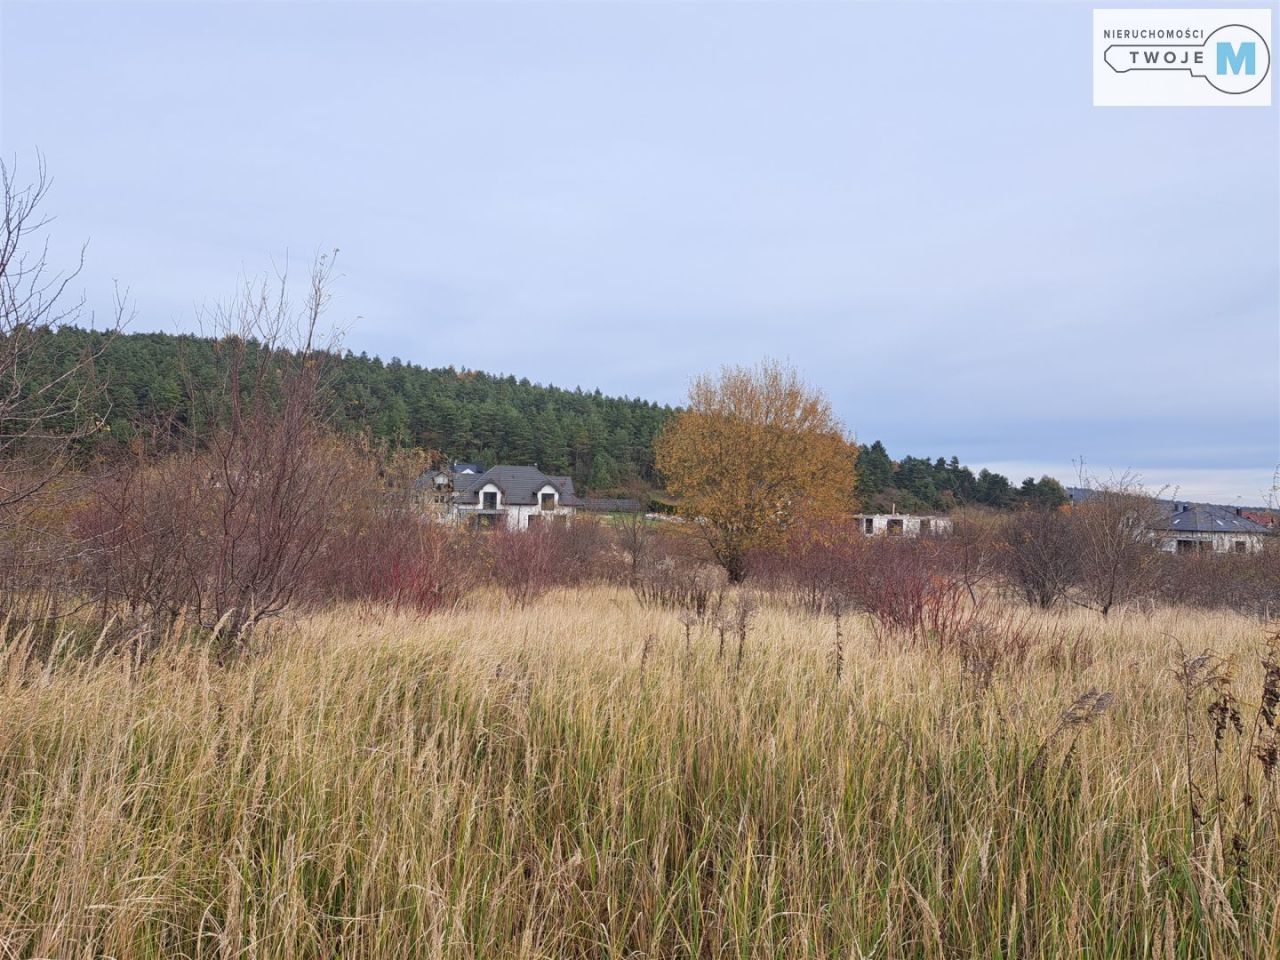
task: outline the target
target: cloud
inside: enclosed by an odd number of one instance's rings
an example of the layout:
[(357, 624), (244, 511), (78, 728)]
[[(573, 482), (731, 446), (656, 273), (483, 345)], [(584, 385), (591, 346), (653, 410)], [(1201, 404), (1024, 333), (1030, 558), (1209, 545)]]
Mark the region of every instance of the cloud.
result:
[[(85, 236), (94, 238), (83, 282), (89, 301), (106, 306), (114, 278), (134, 291), (141, 328), (190, 327), (196, 303), (226, 293), (238, 275), (337, 245), (342, 278), (335, 310), (353, 348), (432, 365), (459, 365), (677, 402), (689, 375), (766, 355), (788, 357), (826, 389), (850, 427), (900, 453), (1062, 464), (1079, 453), (1177, 478), (1213, 476), (1230, 493), (1249, 496), (1280, 456), (1280, 223), (1280, 138), (1271, 110), (1096, 110), (1089, 105), (1085, 64), (1088, 7), (973, 4), (902, 8), (891, 5), (390, 4), (82, 5), (12, 4), (3, 39), (3, 150), (43, 149), (55, 174), (56, 252), (70, 257)], [(903, 71), (899, 46), (864, 39), (911, 36), (918, 70)]]

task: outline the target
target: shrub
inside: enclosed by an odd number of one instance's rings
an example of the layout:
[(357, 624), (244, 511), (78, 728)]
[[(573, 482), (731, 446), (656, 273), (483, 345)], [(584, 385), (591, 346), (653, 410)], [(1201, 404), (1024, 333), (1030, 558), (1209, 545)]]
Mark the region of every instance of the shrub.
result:
[(859, 579), (853, 590), (857, 605), (871, 616), (882, 639), (892, 635), (909, 642), (934, 645), (940, 649), (954, 647), (971, 627), (980, 606), (970, 600), (964, 583), (949, 570), (944, 549), (937, 540), (876, 538), (870, 542), (865, 562), (858, 567)]
[(1159, 557), (1158, 543), (1155, 532), (1159, 519), (1159, 506), (1133, 479), (1123, 476), (1104, 483), (1094, 483), (1089, 496), (1071, 510), (1069, 526), (1077, 577), (1076, 602), (1095, 610), (1105, 617), (1115, 606), (1146, 595), (1153, 586)]
[(483, 577), (482, 560), (477, 554), (476, 536), (458, 527), (438, 523), (404, 500), (369, 498), (339, 537), (330, 544), (307, 591), (307, 598), (318, 605), (334, 600), (385, 602), (397, 609), (424, 615), (455, 607)]
[(1197, 553), (1185, 555), (1163, 554), (1158, 559), (1153, 592), (1155, 599), (1180, 606), (1206, 608), (1230, 609), (1268, 619), (1280, 613), (1280, 545), (1269, 541), (1262, 552), (1251, 554), (1225, 554)]
[(181, 617), (209, 629), (220, 625), (228, 635), (238, 635), (311, 593), (326, 557), (332, 555), (368, 482), (371, 468), (358, 449), (320, 430), (306, 429), (287, 440), (270, 428), (253, 441), (226, 439), (223, 450), (203, 449), (149, 459), (141, 456), (97, 476), (78, 525), (89, 546), (81, 585), (106, 613), (118, 609), (159, 638)]
[(621, 581), (625, 576), (623, 559), (607, 527), (589, 517), (581, 517), (569, 522), (557, 520), (532, 524), (526, 531), (515, 531), (504, 528), (487, 531), (479, 537), (485, 558), (488, 578), (516, 604), (525, 605), (556, 587), (574, 586), (592, 582)]
[(1001, 531), (1001, 567), (1004, 578), (1030, 605), (1048, 609), (1061, 599), (1077, 578), (1079, 562), (1068, 515), (1056, 509), (1028, 509), (1018, 511), (1006, 520)]
[(788, 596), (801, 606), (815, 613), (837, 612), (856, 605), (862, 598), (858, 591), (872, 545), (852, 521), (828, 524), (802, 524), (790, 530), (781, 548), (757, 552), (752, 556), (751, 575), (776, 594)]

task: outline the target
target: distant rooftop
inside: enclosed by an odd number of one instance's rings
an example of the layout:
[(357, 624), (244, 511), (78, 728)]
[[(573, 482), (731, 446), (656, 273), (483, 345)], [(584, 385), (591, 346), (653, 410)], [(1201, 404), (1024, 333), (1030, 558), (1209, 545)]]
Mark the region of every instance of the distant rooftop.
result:
[[(1156, 504), (1160, 507), (1163, 521), (1162, 529), (1171, 532), (1212, 533), (1268, 534), (1273, 530), (1244, 515), (1247, 511), (1243, 508), (1178, 500), (1156, 499)], [(1096, 495), (1096, 491), (1087, 488), (1067, 487), (1067, 493), (1071, 503), (1081, 503)]]
[(453, 478), (456, 502), (462, 504), (470, 504), (479, 502), (479, 491), (486, 485), (493, 484), (501, 491), (504, 503), (512, 505), (537, 505), (539, 491), (549, 484), (558, 492), (560, 506), (581, 506), (582, 502), (576, 495), (571, 477), (547, 475), (535, 467), (515, 465), (498, 465), (478, 475), (471, 473), (454, 473)]

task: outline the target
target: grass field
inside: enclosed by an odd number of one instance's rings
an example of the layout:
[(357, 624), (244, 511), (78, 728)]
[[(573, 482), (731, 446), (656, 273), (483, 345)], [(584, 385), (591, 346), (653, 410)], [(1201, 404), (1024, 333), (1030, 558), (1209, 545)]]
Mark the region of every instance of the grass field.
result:
[[(0, 662), (0, 957), (544, 957), (1260, 957), (1280, 954), (1278, 813), (1264, 757), (1272, 729), (1258, 713), (1267, 629), (1242, 617), (1185, 612), (1031, 615), (1025, 659), (1000, 663), (990, 683), (959, 655), (877, 639), (863, 620), (845, 619), (841, 678), (834, 676), (834, 621), (762, 602), (739, 653), (731, 631), (721, 660), (715, 628), (683, 625), (669, 612), (640, 607), (628, 591), (602, 589), (555, 593), (522, 610), (482, 596), (462, 611), (421, 620), (347, 608), (282, 627), (262, 652), (221, 666), (195, 646), (138, 663), (126, 655), (45, 665), (11, 629)], [(1193, 660), (1208, 647), (1230, 660)], [(1181, 684), (1179, 647), (1192, 662)]]

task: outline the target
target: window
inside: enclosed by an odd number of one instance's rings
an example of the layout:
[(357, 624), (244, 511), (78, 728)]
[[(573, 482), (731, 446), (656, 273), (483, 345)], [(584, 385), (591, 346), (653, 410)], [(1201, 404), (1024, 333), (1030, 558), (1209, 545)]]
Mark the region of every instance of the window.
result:
[(498, 507), (498, 495), (497, 491), (484, 491), (482, 494), (482, 509), (487, 510), (496, 510)]
[(874, 519), (869, 517), (864, 519), (864, 533), (871, 536), (874, 532)]
[(555, 509), (556, 505), (556, 498), (554, 492), (543, 492), (540, 496), (540, 509), (544, 511), (551, 511)]
[(1235, 540), (1233, 546), (1234, 552), (1239, 553), (1243, 553), (1247, 552), (1247, 543), (1243, 540)]
[(921, 535), (929, 535), (931, 532), (931, 520), (928, 518), (922, 518), (920, 521), (920, 531)]
[(901, 536), (904, 531), (904, 523), (902, 519), (889, 519), (887, 525), (887, 532), (889, 536)]

